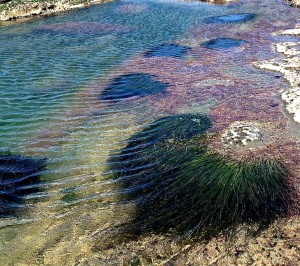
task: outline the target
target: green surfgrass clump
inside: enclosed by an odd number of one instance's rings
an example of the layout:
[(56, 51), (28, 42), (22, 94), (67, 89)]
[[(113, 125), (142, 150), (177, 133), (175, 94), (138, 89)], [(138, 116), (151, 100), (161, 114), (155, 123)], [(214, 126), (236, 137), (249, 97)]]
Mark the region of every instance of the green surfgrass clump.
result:
[(180, 170), (171, 174), (165, 179), (160, 181), (154, 189), (155, 193), (148, 194), (147, 200), (139, 204), (137, 215), (133, 222), (136, 228), (152, 229), (162, 231), (172, 228), (179, 232), (190, 232), (205, 237), (209, 237), (232, 228), (243, 223), (264, 226), (269, 224), (277, 218), (287, 213), (290, 189), (287, 182), (287, 175), (285, 167), (279, 162), (274, 160), (261, 160), (249, 162), (233, 162), (229, 159), (216, 154), (205, 152), (182, 166)]
[[(129, 189), (129, 194), (136, 194), (140, 195), (140, 190), (145, 191), (145, 187), (153, 187), (167, 172), (175, 167), (191, 160), (194, 152), (198, 154), (206, 146), (198, 144), (204, 141), (204, 133), (212, 126), (210, 121), (206, 115), (198, 114), (185, 114), (183, 115), (176, 115), (159, 119), (143, 129), (142, 131), (135, 134), (127, 141), (128, 145), (116, 154), (112, 155), (109, 160), (110, 170), (113, 174), (113, 178), (118, 179), (124, 189)], [(195, 141), (196, 149), (192, 148), (193, 144), (188, 142), (193, 138), (198, 140)], [(183, 149), (189, 143), (190, 150)]]
[(135, 216), (127, 228), (134, 233), (148, 231), (165, 232), (171, 230), (178, 232), (209, 238), (227, 230), (233, 229), (240, 224), (246, 224), (264, 226), (270, 224), (277, 218), (287, 214), (291, 190), (287, 180), (288, 174), (286, 168), (279, 160), (271, 159), (259, 159), (235, 161), (225, 156), (210, 151), (207, 146), (208, 135), (207, 130), (212, 126), (208, 117), (204, 115), (177, 115), (158, 120), (135, 135), (128, 141), (128, 145), (118, 154), (111, 157), (111, 167), (116, 177), (128, 192), (128, 197), (135, 200), (137, 209)]

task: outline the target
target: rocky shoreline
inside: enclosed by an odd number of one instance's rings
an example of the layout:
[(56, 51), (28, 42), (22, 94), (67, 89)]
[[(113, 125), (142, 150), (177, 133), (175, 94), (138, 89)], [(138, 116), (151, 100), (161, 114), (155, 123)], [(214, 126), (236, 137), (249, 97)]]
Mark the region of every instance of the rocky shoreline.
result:
[(5, 0), (2, 0), (2, 3), (0, 0), (0, 21), (8, 21), (12, 20), (28, 18), (37, 16), (41, 16), (50, 15), (75, 9), (80, 8), (87, 7), (92, 5), (99, 4), (112, 1), (113, 0), (90, 0), (92, 1), (87, 0), (79, 1), (75, 2), (75, 1), (64, 0), (44, 1), (29, 1), (15, 2), (13, 1), (5, 2)]
[(300, 66), (300, 23), (294, 29), (290, 29), (282, 31), (275, 33), (277, 35), (289, 35), (299, 39), (299, 41), (275, 43), (273, 46), (274, 50), (284, 56), (280, 59), (273, 59), (261, 62), (254, 63), (256, 66), (263, 69), (280, 72), (291, 87), (287, 90), (282, 92), (281, 97), (285, 104), (287, 112), (291, 114), (296, 122), (300, 123), (300, 71), (299, 73)]
[[(58, 13), (69, 11), (74, 9), (86, 7), (97, 4), (113, 1), (113, 0), (56, 0), (35, 0), (37, 1), (23, 0), (19, 1), (15, 0), (0, 0), (0, 21), (7, 21), (31, 18), (31, 17), (51, 15)], [(199, 0), (211, 4), (224, 4), (237, 1), (238, 0)], [(290, 4), (296, 7), (300, 7), (300, 0), (285, 0)]]

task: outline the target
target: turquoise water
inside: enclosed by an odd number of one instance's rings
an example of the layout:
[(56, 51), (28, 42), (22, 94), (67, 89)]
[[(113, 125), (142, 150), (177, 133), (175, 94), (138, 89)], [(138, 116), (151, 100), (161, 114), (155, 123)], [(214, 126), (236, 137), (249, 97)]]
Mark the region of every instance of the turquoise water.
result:
[[(0, 142), (2, 146), (7, 146), (17, 150), (24, 145), (24, 141), (32, 136), (36, 130), (57, 117), (57, 112), (63, 112), (67, 103), (72, 97), (77, 92), (91, 80), (104, 78), (116, 65), (131, 56), (162, 42), (173, 40), (182, 35), (191, 27), (208, 15), (218, 14), (219, 9), (208, 6), (195, 10), (189, 6), (168, 4), (151, 3), (147, 10), (141, 14), (123, 14), (116, 10), (122, 3), (116, 2), (77, 11), (68, 14), (43, 19), (1, 29), (1, 63), (0, 67), (1, 79), (1, 121), (3, 129)], [(63, 32), (38, 31), (41, 26), (59, 23), (71, 23), (78, 23), (106, 23), (131, 27), (128, 33), (98, 34), (97, 30), (88, 34), (77, 32)], [(182, 8), (187, 15), (182, 17)], [(14, 135), (10, 134), (15, 128)], [(167, 20), (164, 15), (168, 14)]]
[[(40, 190), (26, 196), (18, 215), (0, 218), (0, 250), (4, 264), (24, 262), (26, 266), (41, 262), (37, 249), (46, 253), (50, 248), (59, 266), (62, 250), (71, 243), (81, 245), (92, 242), (92, 237), (85, 233), (85, 221), (80, 218), (88, 216), (92, 230), (99, 230), (122, 220), (134, 207), (126, 202), (126, 193), (115, 181), (107, 179), (107, 164), (109, 156), (126, 145), (126, 140), (139, 131), (148, 123), (167, 115), (194, 112), (198, 113), (207, 112), (223, 101), (238, 94), (245, 96), (256, 91), (270, 91), (274, 88), (287, 88), (286, 84), (273, 73), (262, 72), (252, 67), (251, 62), (271, 58), (275, 56), (269, 45), (275, 41), (285, 41), (287, 37), (272, 37), (272, 32), (293, 26), (300, 12), (280, 1), (239, 1), (225, 5), (213, 5), (196, 2), (166, 1), (146, 1), (118, 1), (77, 10), (64, 14), (18, 23), (5, 23), (0, 28), (0, 149), (21, 155), (47, 158), (47, 167), (41, 174)], [(102, 92), (116, 82), (120, 82), (117, 77), (139, 72), (152, 78), (151, 93), (130, 93), (125, 97), (101, 98)], [(200, 44), (219, 38), (244, 40), (238, 45), (233, 45), (222, 51), (205, 48)], [(236, 14), (254, 14), (245, 21), (232, 21)], [(187, 48), (181, 56), (172, 56), (172, 49), (177, 46)], [(230, 18), (223, 23), (211, 23), (213, 17), (226, 17)], [(75, 248), (68, 256), (75, 257), (79, 250)], [(47, 227), (52, 233), (43, 236)], [(113, 211), (120, 202), (121, 210)], [(64, 238), (67, 231), (71, 239)], [(47, 262), (46, 254), (41, 263)], [(75, 223), (81, 224), (75, 231)], [(82, 237), (84, 242), (75, 242)], [(169, 52), (166, 45), (171, 44)], [(245, 117), (249, 110), (245, 109)]]

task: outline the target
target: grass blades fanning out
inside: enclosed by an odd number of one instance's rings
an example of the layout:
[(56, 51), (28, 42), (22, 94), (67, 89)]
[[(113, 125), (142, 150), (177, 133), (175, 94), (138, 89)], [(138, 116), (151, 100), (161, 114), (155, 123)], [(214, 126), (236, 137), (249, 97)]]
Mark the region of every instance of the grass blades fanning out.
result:
[(123, 187), (128, 193), (128, 198), (136, 200), (136, 215), (126, 228), (134, 234), (147, 231), (166, 232), (170, 230), (185, 234), (209, 238), (223, 232), (233, 229), (240, 224), (246, 224), (264, 226), (273, 222), (276, 218), (287, 214), (288, 206), (292, 192), (287, 180), (288, 175), (285, 166), (278, 160), (271, 159), (234, 162), (229, 158), (210, 151), (207, 146), (207, 130), (212, 126), (208, 117), (204, 115), (187, 115), (172, 116), (158, 120), (128, 140), (128, 145), (117, 154), (112, 156), (110, 162), (110, 169)]
[(264, 226), (269, 224), (279, 217), (287, 213), (289, 199), (291, 191), (287, 182), (287, 176), (285, 167), (279, 161), (269, 160), (246, 162), (233, 162), (229, 159), (216, 154), (211, 154), (206, 151), (180, 167), (180, 170), (157, 182), (158, 184), (148, 196), (138, 207), (137, 215), (133, 222), (134, 228), (139, 229), (154, 230), (162, 232), (172, 229), (178, 232), (187, 233), (209, 238), (243, 223)]
[[(203, 134), (211, 127), (211, 123), (207, 116), (199, 114), (185, 114), (183, 115), (176, 115), (159, 119), (145, 128), (144, 130), (135, 134), (129, 139), (126, 147), (116, 154), (110, 156), (109, 163), (110, 168), (109, 171), (113, 174), (113, 178), (118, 179), (120, 184), (124, 189), (128, 189), (128, 195), (133, 194), (135, 196), (145, 195), (145, 187), (154, 186), (159, 181), (158, 177), (163, 176), (175, 166), (180, 165), (185, 161), (192, 160), (194, 152), (198, 153), (204, 146), (199, 144), (203, 139)], [(182, 149), (192, 137), (197, 137), (196, 147), (192, 150), (192, 144), (189, 144), (190, 149)], [(177, 155), (183, 152), (180, 157)]]

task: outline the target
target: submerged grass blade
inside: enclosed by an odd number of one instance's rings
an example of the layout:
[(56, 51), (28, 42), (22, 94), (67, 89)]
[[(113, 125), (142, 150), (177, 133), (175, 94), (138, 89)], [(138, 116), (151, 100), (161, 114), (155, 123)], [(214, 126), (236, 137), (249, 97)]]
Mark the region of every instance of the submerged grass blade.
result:
[[(138, 202), (136, 216), (128, 226), (128, 230), (135, 232), (147, 230), (165, 232), (171, 229), (183, 233), (190, 232), (206, 238), (231, 229), (242, 223), (263, 225), (271, 223), (275, 219), (287, 213), (291, 190), (287, 181), (287, 171), (284, 166), (279, 160), (270, 159), (235, 162), (228, 158), (209, 151), (206, 144), (207, 135), (206, 131), (212, 126), (208, 117), (203, 115), (182, 115), (160, 119), (130, 139), (127, 146), (118, 158), (122, 163), (123, 171), (117, 167), (121, 164), (111, 164), (116, 178), (135, 175), (134, 182), (130, 177), (126, 187), (129, 191), (132, 185), (136, 187), (146, 181), (152, 180), (152, 186), (138, 192), (134, 197), (143, 199)], [(128, 153), (129, 148), (133, 153)]]

